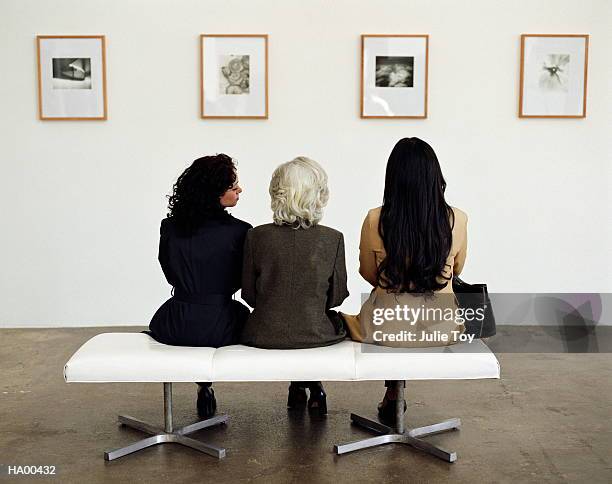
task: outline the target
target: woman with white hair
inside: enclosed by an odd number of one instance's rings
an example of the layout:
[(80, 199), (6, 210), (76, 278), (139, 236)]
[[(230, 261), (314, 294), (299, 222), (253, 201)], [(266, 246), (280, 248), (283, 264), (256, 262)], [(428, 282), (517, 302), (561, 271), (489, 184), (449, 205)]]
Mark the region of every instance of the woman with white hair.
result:
[[(341, 232), (319, 224), (329, 197), (326, 173), (318, 163), (305, 157), (300, 157), (281, 165), (274, 171), (269, 189), (273, 214), (273, 223), (262, 225), (248, 231), (244, 249), (242, 288), (242, 297), (253, 309), (244, 327), (241, 338), (243, 344), (257, 347), (282, 349), (327, 346), (343, 340), (346, 335), (342, 318), (332, 308), (340, 305), (348, 296), (343, 237)], [(288, 407), (303, 407), (306, 403), (306, 386), (310, 391), (308, 409), (321, 415), (327, 414), (326, 395), (320, 382), (293, 382), (289, 388)]]

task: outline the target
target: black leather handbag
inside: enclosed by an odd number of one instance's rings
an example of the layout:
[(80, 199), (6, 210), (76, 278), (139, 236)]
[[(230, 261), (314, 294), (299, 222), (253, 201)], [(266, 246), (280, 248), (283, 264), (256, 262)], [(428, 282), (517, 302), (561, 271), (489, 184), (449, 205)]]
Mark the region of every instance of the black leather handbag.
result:
[[(486, 284), (468, 284), (455, 275), (452, 282), (453, 289), (458, 301), (460, 307), (464, 309), (473, 309), (476, 314), (483, 313), (485, 317), (481, 320), (478, 318), (471, 318), (470, 322), (466, 319), (465, 324), (465, 334), (473, 334), (477, 338), (483, 338), (492, 336), (496, 334), (496, 327), (494, 315)], [(476, 312), (479, 308), (481, 310)]]

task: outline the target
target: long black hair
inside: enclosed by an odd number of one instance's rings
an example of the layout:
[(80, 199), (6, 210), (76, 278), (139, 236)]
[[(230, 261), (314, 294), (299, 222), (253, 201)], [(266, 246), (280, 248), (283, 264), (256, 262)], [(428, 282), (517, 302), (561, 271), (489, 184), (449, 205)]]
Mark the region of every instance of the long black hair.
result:
[(236, 168), (232, 158), (224, 153), (213, 156), (206, 156), (196, 159), (178, 178), (173, 187), (173, 194), (168, 196), (168, 217), (173, 220), (179, 231), (186, 235), (190, 234), (202, 224), (206, 219), (230, 217), (218, 200), (227, 190), (231, 188), (237, 179)]
[(392, 150), (387, 164), (385, 181), (384, 198), (378, 229), (384, 243), (386, 257), (378, 269), (377, 279), (380, 287), (397, 292), (428, 293), (445, 288), (450, 278), (443, 276), (452, 241), (452, 227), (454, 223), (454, 215), (444, 196), (446, 185), (438, 160), (431, 146), (418, 137), (400, 139)]

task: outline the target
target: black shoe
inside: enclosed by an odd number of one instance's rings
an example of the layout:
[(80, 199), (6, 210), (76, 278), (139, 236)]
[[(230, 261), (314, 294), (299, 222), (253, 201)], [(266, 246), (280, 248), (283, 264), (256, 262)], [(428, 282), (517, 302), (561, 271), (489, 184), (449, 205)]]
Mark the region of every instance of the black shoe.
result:
[(217, 407), (214, 391), (210, 386), (204, 386), (200, 385), (198, 389), (197, 403), (197, 407), (198, 415), (201, 419), (207, 419), (213, 416), (216, 412), (216, 405)]
[(287, 407), (291, 409), (299, 408), (303, 408), (306, 406), (307, 398), (305, 387), (305, 384), (302, 382), (291, 382), (288, 392)]
[(325, 416), (327, 413), (326, 394), (321, 383), (319, 382), (313, 382), (309, 384), (310, 396), (308, 403), (308, 407), (309, 413), (314, 414), (321, 416)]
[[(396, 425), (396, 400), (392, 400), (385, 397), (382, 402), (378, 406), (378, 412), (379, 420), (383, 423), (394, 428)], [(404, 413), (407, 408), (407, 404), (404, 399)]]

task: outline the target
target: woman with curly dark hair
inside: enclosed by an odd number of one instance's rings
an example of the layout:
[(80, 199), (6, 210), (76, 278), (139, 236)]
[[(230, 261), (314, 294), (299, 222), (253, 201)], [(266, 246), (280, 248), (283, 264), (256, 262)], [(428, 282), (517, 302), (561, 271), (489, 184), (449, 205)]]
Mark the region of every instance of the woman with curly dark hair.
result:
[[(223, 154), (198, 158), (178, 177), (169, 200), (169, 211), (160, 228), (159, 261), (168, 283), (173, 286), (172, 295), (156, 312), (149, 325), (149, 334), (159, 342), (170, 345), (218, 347), (236, 343), (243, 325), (249, 313), (248, 308), (231, 297), (241, 286), (241, 275), (244, 239), (251, 225), (232, 216), (225, 210), (236, 205), (242, 190), (238, 183), (236, 168), (231, 157)], [(199, 415), (203, 418), (211, 417), (217, 410), (214, 393), (209, 383), (199, 383), (197, 406)]]

